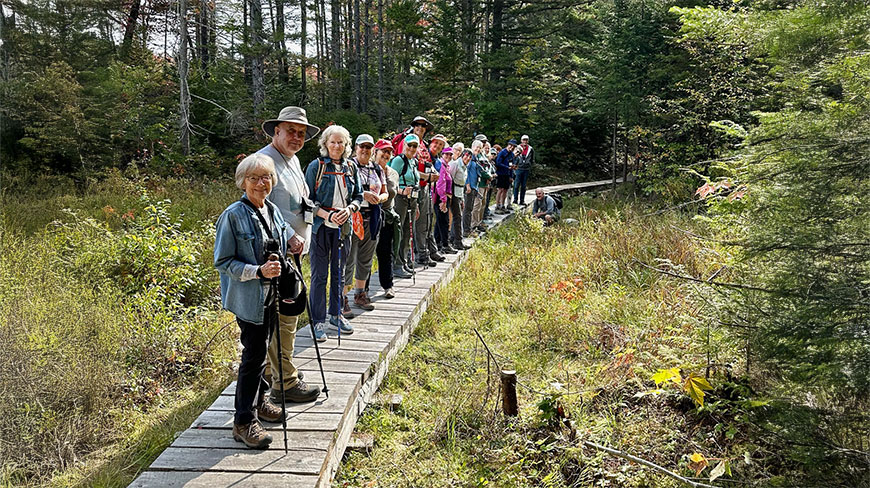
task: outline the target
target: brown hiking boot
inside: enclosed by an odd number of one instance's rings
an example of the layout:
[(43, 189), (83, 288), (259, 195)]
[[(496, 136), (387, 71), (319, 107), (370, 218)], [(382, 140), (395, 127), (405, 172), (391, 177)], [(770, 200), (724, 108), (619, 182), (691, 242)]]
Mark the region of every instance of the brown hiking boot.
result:
[(364, 310), (371, 311), (375, 309), (375, 308), (371, 301), (368, 297), (366, 291), (355, 294), (354, 298), (354, 302), (356, 305)]
[(355, 317), (355, 314), (350, 307), (348, 299), (346, 295), (343, 297), (341, 313), (345, 318), (351, 318)]
[[(318, 386), (310, 385), (301, 380), (299, 380), (295, 386), (284, 391), (285, 398), (285, 402), (292, 403), (304, 403), (316, 400), (321, 391)], [(275, 404), (280, 405), (281, 401), (281, 390), (272, 390), (269, 397), (270, 401)], [(280, 407), (278, 409), (280, 412)]]
[(271, 435), (266, 432), (257, 419), (253, 419), (251, 423), (241, 425), (233, 423), (233, 437), (235, 441), (242, 442), (249, 448), (258, 449), (266, 449), (273, 440)]
[(269, 401), (265, 393), (261, 398), (257, 411), (257, 415), (260, 420), (273, 423), (279, 422), (282, 420), (283, 414), (280, 404), (276, 404)]

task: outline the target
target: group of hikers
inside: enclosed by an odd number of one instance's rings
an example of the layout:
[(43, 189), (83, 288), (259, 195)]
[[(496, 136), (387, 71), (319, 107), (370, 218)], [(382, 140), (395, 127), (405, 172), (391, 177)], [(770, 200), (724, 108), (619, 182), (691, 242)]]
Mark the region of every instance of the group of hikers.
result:
[[(435, 266), (448, 255), (469, 248), (462, 240), (485, 230), (494, 193), (497, 215), (513, 212), (512, 203), (524, 204), (528, 175), (536, 156), (525, 134), (519, 143), (511, 138), (503, 148), (479, 133), (467, 148), (461, 141), (450, 145), (425, 117), (416, 117), (407, 129), (390, 139), (375, 139), (369, 134), (359, 134), (353, 143), (347, 128), (333, 124), (323, 130), (309, 123), (304, 108), (289, 106), (261, 126), (272, 142), (237, 165), (234, 182), (245, 194), (222, 213), (217, 222), (214, 263), (220, 274), (222, 304), (237, 317), (243, 347), (235, 394), (233, 438), (252, 448), (266, 448), (273, 440), (259, 421), (278, 422), (285, 420), (281, 402), (311, 402), (319, 396), (321, 388), (307, 383), (292, 362), (298, 316), (307, 307), (315, 342), (328, 341), (327, 328), (345, 336), (355, 331), (347, 319), (354, 317), (348, 294), (353, 290), (353, 303), (362, 310), (374, 310), (368, 288), (375, 255), (384, 299), (394, 298), (393, 280), (412, 278), (417, 268)], [(559, 209), (553, 198), (538, 190), (532, 214), (550, 224), (559, 218)], [(319, 157), (302, 170), (296, 153), (319, 133)], [(299, 258), (307, 253), (310, 259), (311, 276), (306, 298)], [(285, 257), (294, 256), (295, 265)]]

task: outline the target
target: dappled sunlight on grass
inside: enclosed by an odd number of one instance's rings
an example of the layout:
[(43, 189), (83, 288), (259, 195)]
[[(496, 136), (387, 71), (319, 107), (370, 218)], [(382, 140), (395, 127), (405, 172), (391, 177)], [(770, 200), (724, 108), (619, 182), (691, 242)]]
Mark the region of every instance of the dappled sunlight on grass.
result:
[[(580, 197), (566, 201), (562, 222), (546, 229), (536, 220), (521, 216), (479, 241), (454, 281), (439, 293), (381, 388), (389, 393), (403, 392), (406, 400), (398, 412), (374, 405), (365, 413), (357, 429), (375, 434), (376, 449), (368, 456), (352, 453), (342, 466), (336, 483), (351, 486), (475, 486), (673, 486), (672, 480), (630, 464), (578, 447), (576, 436), (624, 448), (677, 471), (685, 468), (687, 456), (694, 450), (723, 455), (729, 448), (680, 390), (645, 396), (654, 385), (650, 378), (659, 369), (677, 366), (703, 374), (706, 357), (705, 312), (701, 295), (689, 284), (671, 279), (649, 268), (663, 265), (687, 274), (707, 276), (722, 267), (721, 257), (685, 232), (700, 226), (690, 216), (674, 213), (645, 218), (646, 205), (613, 198)], [(520, 418), (507, 420), (500, 413), (498, 367), (517, 370)], [(722, 360), (738, 361), (736, 351), (724, 344), (719, 351)], [(473, 329), (481, 334), (495, 357), (490, 357)]]

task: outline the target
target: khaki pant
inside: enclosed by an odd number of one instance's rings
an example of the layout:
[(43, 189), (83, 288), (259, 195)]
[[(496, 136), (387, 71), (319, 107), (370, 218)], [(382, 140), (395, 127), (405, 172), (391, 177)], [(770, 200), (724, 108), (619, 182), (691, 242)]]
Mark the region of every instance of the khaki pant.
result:
[[(279, 328), (282, 348), (284, 352), (283, 356), (283, 360), (284, 391), (294, 387), (298, 381), (297, 370), (292, 362), (292, 358), (295, 345), (295, 341), (298, 317), (279, 314)], [(275, 390), (281, 390), (278, 370), (271, 367), (272, 364), (277, 364), (278, 360), (277, 335), (273, 334), (269, 345), (267, 357), (267, 363), (265, 373), (266, 378), (272, 377), (271, 388)]]
[(474, 202), (473, 207), (471, 225), (472, 230), (476, 229), (480, 224), (482, 220), (483, 209), (484, 205), (484, 192), (481, 188), (477, 190), (479, 196)]

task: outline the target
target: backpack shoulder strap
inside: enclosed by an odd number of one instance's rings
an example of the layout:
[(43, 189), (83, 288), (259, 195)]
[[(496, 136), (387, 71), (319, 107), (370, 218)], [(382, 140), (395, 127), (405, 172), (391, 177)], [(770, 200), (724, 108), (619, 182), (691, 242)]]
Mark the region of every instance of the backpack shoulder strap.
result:
[(317, 172), (315, 184), (315, 192), (316, 192), (321, 182), (325, 169), (326, 163), (324, 157), (319, 157), (318, 160), (319, 166)]

